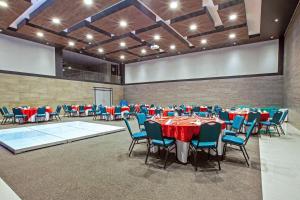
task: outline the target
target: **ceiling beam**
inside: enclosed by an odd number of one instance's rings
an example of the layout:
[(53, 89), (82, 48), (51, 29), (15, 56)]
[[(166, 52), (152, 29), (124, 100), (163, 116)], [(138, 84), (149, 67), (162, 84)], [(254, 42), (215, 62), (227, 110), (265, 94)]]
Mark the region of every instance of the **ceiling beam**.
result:
[(262, 4), (262, 0), (245, 0), (245, 5), (246, 15), (248, 27), (248, 33), (249, 35), (253, 35), (260, 34), (261, 30), (261, 16)]
[(203, 15), (207, 13), (207, 8), (205, 7), (200, 10), (192, 13), (191, 13), (181, 16), (171, 19), (170, 22), (171, 24), (174, 23), (182, 21), (195, 17)]

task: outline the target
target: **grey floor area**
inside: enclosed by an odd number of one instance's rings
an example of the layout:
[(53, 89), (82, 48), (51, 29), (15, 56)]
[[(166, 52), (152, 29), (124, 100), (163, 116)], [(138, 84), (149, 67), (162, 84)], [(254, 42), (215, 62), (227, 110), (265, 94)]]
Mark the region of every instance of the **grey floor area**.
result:
[[(195, 172), (191, 164), (184, 165), (177, 163), (173, 154), (166, 170), (161, 169), (162, 164), (161, 160), (157, 159), (157, 155), (151, 155), (147, 167), (144, 163), (146, 148), (146, 144), (140, 144), (135, 147), (134, 152), (129, 159), (128, 154), (128, 148), (131, 140), (127, 131), (121, 132), (56, 146), (14, 155), (0, 146), (0, 177), (24, 200), (46, 200), (50, 199), (61, 200), (97, 200), (101, 199), (110, 200), (136, 200), (150, 199), (161, 200), (170, 199), (174, 200), (181, 199), (200, 200), (198, 199), (247, 200), (262, 199), (260, 160), (259, 155), (259, 143), (257, 137), (252, 137), (247, 145), (249, 154), (251, 158), (251, 167), (247, 167), (242, 156), (241, 152), (228, 149), (226, 160), (221, 162), (222, 170), (218, 171), (215, 161), (206, 162), (206, 154), (200, 154), (199, 171)], [(91, 117), (67, 119), (63, 117), (63, 121), (79, 120), (88, 122), (108, 124), (119, 126), (124, 126), (122, 121), (113, 122), (93, 121)], [(137, 131), (137, 122), (131, 119), (132, 128)], [(0, 128), (20, 127), (18, 125), (6, 125)]]

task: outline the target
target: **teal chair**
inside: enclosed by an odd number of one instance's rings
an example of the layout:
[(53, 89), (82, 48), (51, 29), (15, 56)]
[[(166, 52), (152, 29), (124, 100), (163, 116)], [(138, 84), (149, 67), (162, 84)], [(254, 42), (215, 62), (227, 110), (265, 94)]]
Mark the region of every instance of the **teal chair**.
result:
[(230, 130), (225, 130), (224, 133), (226, 135), (236, 135), (241, 132), (241, 129), (243, 125), (244, 121), (245, 118), (243, 116), (237, 115), (236, 115), (234, 119), (231, 127)]
[(69, 116), (70, 117), (76, 115), (77, 115), (77, 111), (72, 109), (72, 107), (73, 106), (69, 105), (67, 107), (67, 112)]
[(21, 109), (22, 108), (13, 108), (14, 120), (14, 121), (18, 120), (19, 124), (21, 123), (25, 123), (26, 121), (27, 115), (24, 115)]
[(115, 108), (114, 119), (121, 119), (122, 117), (121, 111), (121, 107), (120, 106), (116, 106)]
[(84, 110), (85, 106), (84, 105), (80, 105), (78, 110), (79, 116), (85, 116), (85, 108)]
[(228, 125), (232, 125), (233, 121), (231, 121), (229, 117), (229, 113), (226, 111), (220, 111), (219, 116), (219, 118), (225, 122), (227, 128)]
[(175, 112), (174, 111), (170, 111), (166, 114), (170, 117), (174, 117), (175, 116)]
[(195, 115), (206, 118), (207, 117), (209, 116), (209, 113), (207, 112), (199, 112)]
[(143, 113), (137, 113), (136, 116), (138, 124), (140, 131), (145, 131), (144, 124), (144, 123), (147, 119), (145, 114)]
[(200, 106), (196, 106), (192, 108), (192, 113), (197, 115), (200, 111)]
[(197, 171), (197, 162), (198, 150), (208, 149), (208, 156), (210, 153), (210, 149), (212, 149), (216, 151), (217, 160), (218, 164), (219, 170), (221, 170), (220, 161), (218, 157), (218, 144), (219, 138), (222, 128), (220, 123), (214, 122), (210, 122), (201, 125), (199, 134), (197, 139), (192, 140), (190, 144), (190, 150), (192, 150), (194, 157), (194, 163), (195, 171)]
[(282, 127), (282, 125), (284, 122), (288, 114), (288, 110), (285, 110), (282, 115), (282, 116), (279, 121), (279, 125), (278, 125), (284, 135), (285, 135), (285, 133)]
[(269, 134), (271, 138), (271, 133), (270, 128), (273, 127), (275, 129), (279, 136), (280, 136), (280, 133), (278, 129), (278, 126), (280, 126), (280, 121), (283, 115), (283, 112), (279, 111), (278, 111), (274, 114), (273, 118), (268, 121), (262, 122), (259, 123), (263, 126), (261, 127), (266, 127), (266, 133), (270, 133)]
[(226, 153), (227, 146), (228, 144), (232, 145), (240, 147), (239, 148), (242, 152), (248, 166), (249, 166), (249, 161), (248, 163), (249, 156), (246, 150), (246, 145), (253, 131), (255, 126), (256, 126), (257, 121), (255, 119), (251, 124), (251, 125), (248, 129), (246, 133), (246, 137), (245, 138), (237, 137), (239, 136), (229, 135), (224, 135), (222, 138), (223, 143), (224, 141), (223, 152), (223, 156), (222, 154), (223, 160)]
[(148, 140), (148, 149), (145, 161), (145, 164), (147, 164), (149, 153), (150, 155), (150, 148), (154, 146), (156, 146), (160, 149), (161, 147), (165, 149), (166, 151), (165, 159), (163, 168), (166, 169), (167, 160), (169, 155), (169, 152), (175, 148), (176, 148), (175, 140), (173, 139), (165, 138), (163, 137), (162, 128), (160, 124), (156, 122), (150, 120), (144, 122), (145, 128), (147, 134)]
[(46, 109), (43, 105), (43, 107), (39, 107), (37, 110), (37, 114), (35, 116), (35, 122), (47, 121), (46, 120)]
[(110, 113), (107, 112), (106, 107), (102, 106), (100, 108), (100, 115), (99, 115), (101, 119), (109, 120)]
[(59, 105), (58, 105), (55, 111), (50, 113), (50, 117), (52, 120), (54, 116), (56, 119), (56, 120), (60, 120), (61, 121), (60, 115), (61, 109), (62, 107)]
[(97, 105), (93, 104), (91, 110), (88, 110), (88, 116), (95, 116), (97, 109)]
[(1, 122), (1, 124), (5, 124), (7, 121), (8, 120), (12, 119), (11, 120), (13, 124), (14, 121), (14, 114), (12, 113), (7, 113), (9, 114), (4, 113), (3, 109), (1, 108), (0, 107), (0, 112), (3, 118)]
[(133, 133), (130, 125), (127, 119), (123, 119), (125, 123), (130, 134), (130, 136), (132, 139), (132, 141), (129, 147), (129, 158), (131, 154), (135, 145), (139, 143), (139, 141), (147, 139), (147, 135), (146, 132), (139, 132)]

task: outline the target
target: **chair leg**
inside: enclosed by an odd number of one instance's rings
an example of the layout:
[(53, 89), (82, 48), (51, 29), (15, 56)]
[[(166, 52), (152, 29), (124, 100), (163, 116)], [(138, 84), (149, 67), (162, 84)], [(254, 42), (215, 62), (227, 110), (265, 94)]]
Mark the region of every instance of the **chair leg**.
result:
[(148, 145), (147, 156), (146, 154), (145, 164), (147, 164), (148, 157), (150, 153), (150, 141), (148, 139), (147, 147)]
[(197, 150), (193, 153), (194, 155), (194, 166), (196, 172), (197, 170), (197, 154), (198, 154)]
[(208, 152), (207, 158), (209, 161), (210, 157), (210, 149), (209, 147)]
[(281, 124), (280, 123), (279, 127), (284, 135), (285, 135), (285, 133), (283, 129)]
[(249, 167), (249, 163), (247, 158), (242, 147), (243, 146), (240, 146), (240, 150), (241, 150), (246, 161), (248, 167)]
[(271, 133), (270, 128), (268, 125), (266, 128), (266, 135), (268, 132), (270, 137), (271, 137)]
[(276, 130), (279, 136), (281, 136), (279, 130), (278, 131), (278, 127), (279, 126), (275, 125)]
[(130, 150), (132, 145), (134, 141), (135, 140), (132, 140), (130, 145), (128, 151)]
[(248, 159), (250, 158), (246, 150), (245, 146), (243, 146), (243, 148)]
[(220, 159), (218, 152), (218, 149), (216, 147), (216, 156), (218, 164), (219, 170), (221, 170)]
[(134, 140), (133, 144), (130, 151), (129, 156), (130, 157), (134, 147), (136, 143), (136, 140)]
[(165, 170), (166, 168), (166, 166), (169, 154), (169, 148), (165, 149), (167, 150), (165, 158), (164, 167)]

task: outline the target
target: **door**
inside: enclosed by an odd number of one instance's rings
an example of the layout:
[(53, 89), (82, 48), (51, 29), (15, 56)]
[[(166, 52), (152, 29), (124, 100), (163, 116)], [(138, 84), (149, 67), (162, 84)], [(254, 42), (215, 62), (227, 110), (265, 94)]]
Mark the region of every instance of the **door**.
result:
[(112, 106), (113, 97), (112, 94), (112, 90), (113, 92), (112, 88), (94, 88), (95, 102), (96, 105), (98, 105), (102, 104), (104, 106)]

